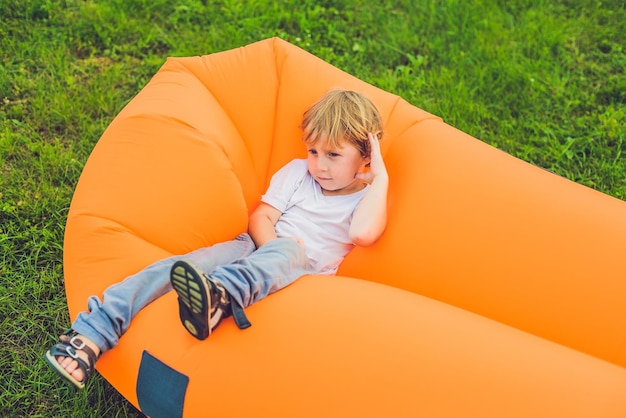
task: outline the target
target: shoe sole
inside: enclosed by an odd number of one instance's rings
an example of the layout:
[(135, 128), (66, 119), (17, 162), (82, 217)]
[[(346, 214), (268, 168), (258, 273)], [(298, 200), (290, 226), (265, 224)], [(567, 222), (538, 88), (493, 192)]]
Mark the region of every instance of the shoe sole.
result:
[(184, 261), (176, 261), (172, 267), (170, 274), (170, 281), (173, 288), (178, 295), (179, 311), (180, 318), (183, 325), (191, 335), (198, 339), (203, 340), (207, 338), (210, 333), (209, 320), (209, 313), (211, 308), (208, 283), (206, 279), (195, 267)]

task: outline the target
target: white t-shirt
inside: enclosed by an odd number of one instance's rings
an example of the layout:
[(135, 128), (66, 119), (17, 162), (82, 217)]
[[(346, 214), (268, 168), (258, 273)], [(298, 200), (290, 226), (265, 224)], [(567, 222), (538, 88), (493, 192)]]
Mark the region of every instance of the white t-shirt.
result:
[(287, 164), (272, 176), (269, 188), (260, 200), (283, 212), (274, 228), (278, 237), (294, 237), (302, 240), (308, 257), (313, 267), (321, 274), (334, 274), (344, 257), (354, 246), (349, 237), (349, 228), (354, 211), (365, 194), (368, 186), (357, 192), (351, 194), (335, 196), (324, 196), (320, 186), (309, 173), (306, 160), (296, 159)]

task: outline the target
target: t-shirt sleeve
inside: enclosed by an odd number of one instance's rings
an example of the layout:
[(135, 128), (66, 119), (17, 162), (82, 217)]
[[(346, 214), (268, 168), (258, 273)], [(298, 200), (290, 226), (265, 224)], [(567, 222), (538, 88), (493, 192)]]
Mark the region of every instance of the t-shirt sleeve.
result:
[(308, 170), (306, 160), (293, 160), (276, 172), (271, 179), (270, 184), (265, 194), (261, 197), (261, 201), (270, 205), (284, 213), (289, 206), (291, 198), (304, 178)]

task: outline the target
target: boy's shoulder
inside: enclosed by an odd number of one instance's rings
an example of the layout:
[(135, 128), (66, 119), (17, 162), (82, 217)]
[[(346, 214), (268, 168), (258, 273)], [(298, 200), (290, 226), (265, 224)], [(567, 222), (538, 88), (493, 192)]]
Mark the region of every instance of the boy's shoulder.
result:
[(308, 172), (307, 160), (303, 159), (293, 159), (283, 166), (279, 171), (283, 173), (288, 173), (288, 175), (297, 175), (300, 173), (304, 174)]
[(299, 187), (299, 186), (308, 175), (308, 167), (307, 160), (299, 159), (293, 159), (283, 166), (276, 172), (272, 176), (270, 186), (274, 185), (280, 188), (284, 188), (291, 189)]
[(307, 160), (305, 159), (293, 159), (283, 166), (284, 167), (290, 167), (294, 169), (298, 169), (307, 168)]

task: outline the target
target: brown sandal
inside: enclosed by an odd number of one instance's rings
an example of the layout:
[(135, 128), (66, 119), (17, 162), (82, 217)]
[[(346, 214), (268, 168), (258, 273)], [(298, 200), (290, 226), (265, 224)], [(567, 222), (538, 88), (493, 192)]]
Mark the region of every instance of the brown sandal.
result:
[[(82, 389), (94, 370), (95, 364), (99, 357), (95, 354), (93, 350), (85, 344), (74, 330), (71, 329), (64, 332), (59, 338), (59, 342), (52, 347), (46, 352), (45, 357), (46, 362), (62, 377), (77, 388)], [(79, 368), (83, 371), (84, 377), (80, 382), (65, 370), (56, 359), (57, 356), (70, 357), (77, 361)], [(78, 356), (78, 351), (84, 352), (88, 358), (88, 363)]]

